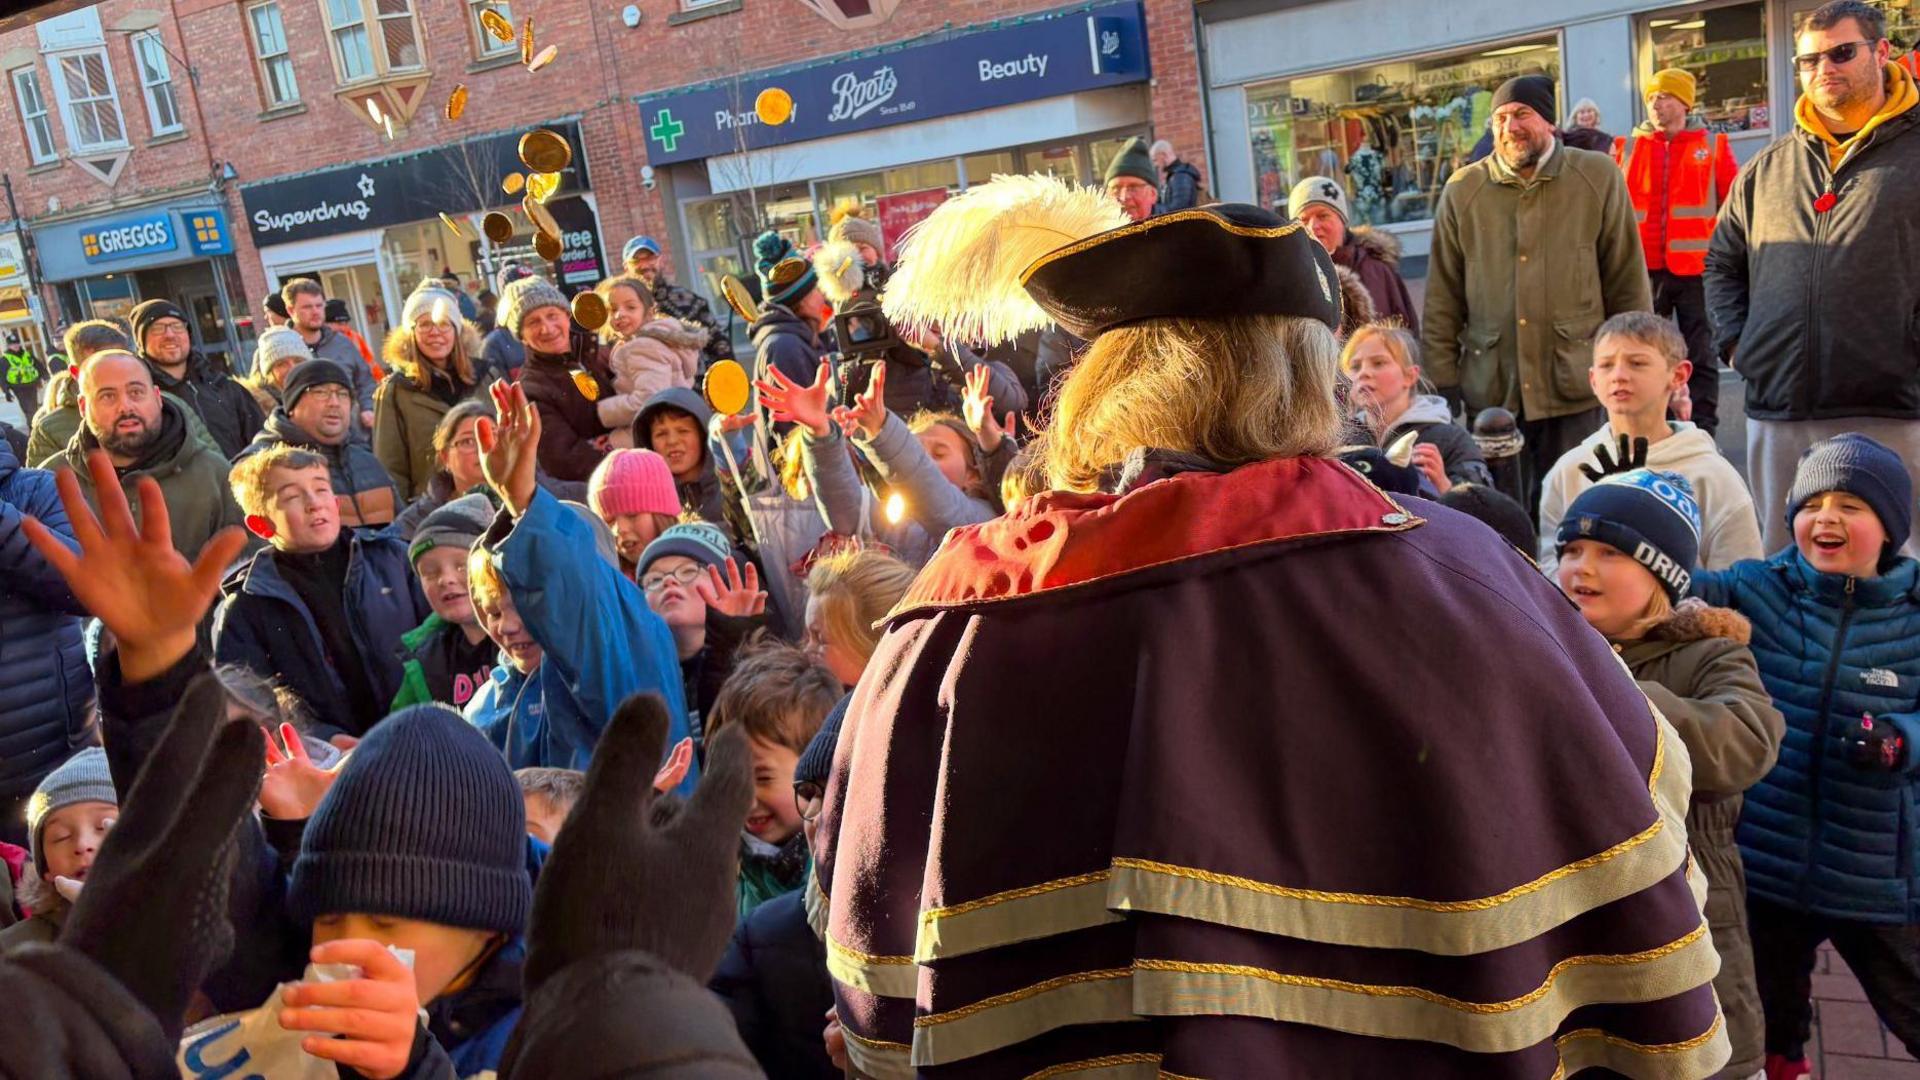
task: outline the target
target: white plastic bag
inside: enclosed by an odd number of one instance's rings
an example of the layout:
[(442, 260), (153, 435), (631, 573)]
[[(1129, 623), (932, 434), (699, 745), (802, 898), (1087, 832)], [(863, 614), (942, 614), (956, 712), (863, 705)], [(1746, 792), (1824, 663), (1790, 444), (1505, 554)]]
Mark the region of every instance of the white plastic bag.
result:
[[(307, 1054), (300, 1043), (312, 1032), (289, 1030), (279, 1025), (278, 1016), (283, 1007), (281, 995), (288, 983), (277, 986), (265, 1003), (251, 1010), (225, 1014), (196, 1023), (185, 1031), (175, 1060), (182, 1080), (339, 1080), (337, 1063)], [(359, 968), (351, 964), (308, 964), (301, 981), (325, 983), (361, 977)], [(413, 951), (390, 947), (390, 951), (411, 970), (413, 963)]]

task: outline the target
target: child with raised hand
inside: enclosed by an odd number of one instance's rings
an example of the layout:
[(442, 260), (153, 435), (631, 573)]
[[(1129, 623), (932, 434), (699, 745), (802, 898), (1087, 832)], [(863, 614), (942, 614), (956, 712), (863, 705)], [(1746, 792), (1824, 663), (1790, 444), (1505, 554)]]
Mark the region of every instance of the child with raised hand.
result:
[[(617, 705), (633, 693), (658, 693), (669, 709), (676, 743), (690, 735), (672, 633), (612, 557), (593, 557), (599, 523), (583, 520), (535, 483), (535, 456), (542, 422), (518, 386), (498, 382), (491, 388), (500, 422), (481, 421), (479, 432), (487, 481), (504, 498), (505, 509), (469, 555), (469, 590), (483, 627), (503, 651), (505, 663), (467, 706), (466, 717), (490, 736), (514, 768), (537, 766), (583, 768)], [(690, 792), (698, 770), (680, 785)]]
[(1451, 412), (1443, 396), (1420, 394), (1419, 339), (1396, 323), (1369, 322), (1355, 330), (1344, 343), (1339, 366), (1351, 384), (1350, 401), (1359, 409), (1355, 419), (1364, 425), (1375, 446), (1387, 447), (1407, 431), (1417, 432), (1413, 462), (1442, 496), (1456, 483), (1493, 484), (1482, 453), (1469, 432), (1453, 423)]
[(811, 386), (800, 386), (783, 373), (770, 369), (771, 382), (758, 383), (762, 401), (778, 422), (792, 421), (804, 430), (801, 443), (808, 477), (818, 504), (832, 532), (861, 536), (864, 499), (860, 478), (842, 435), (843, 430), (886, 486), (886, 497), (874, 503), (870, 517), (870, 532), (912, 566), (923, 565), (952, 527), (991, 520), (999, 514), (987, 493), (979, 446), (965, 423), (950, 415), (922, 413), (905, 422), (884, 407), (885, 365), (875, 367), (868, 391), (856, 397), (854, 405), (828, 410), (830, 366), (823, 361)]
[(600, 335), (612, 346), (608, 358), (616, 392), (595, 403), (601, 422), (612, 431), (613, 444), (618, 447), (636, 446), (629, 427), (650, 398), (664, 388), (692, 388), (711, 331), (699, 324), (661, 315), (650, 289), (638, 277), (619, 276), (600, 281), (595, 290), (608, 305), (609, 318)]
[(1738, 836), (1746, 871), (1757, 980), (1765, 1012), (1769, 1077), (1806, 1076), (1805, 1046), (1811, 1026), (1810, 978), (1818, 947), (1829, 940), (1859, 979), (1871, 1005), (1911, 1054), (1920, 1055), (1920, 812), (1920, 758), (1912, 749), (1920, 734), (1920, 562), (1898, 555), (1911, 530), (1915, 494), (1905, 464), (1895, 452), (1863, 435), (1845, 434), (1816, 444), (1801, 459), (1785, 510), (1796, 543), (1766, 560), (1741, 561), (1726, 571), (1696, 574), (1692, 590), (1708, 602), (1733, 608), (1750, 618), (1760, 675), (1788, 727), (1778, 763), (1748, 794)]
[(649, 606), (666, 622), (674, 638), (692, 730), (697, 740), (704, 737), (703, 718), (709, 715), (734, 664), (736, 653), (754, 634), (767, 626), (767, 593), (760, 589), (757, 568), (749, 561), (743, 574), (721, 529), (704, 521), (672, 525), (646, 547), (637, 566), (638, 580)]
[(1607, 412), (1608, 422), (1554, 464), (1543, 481), (1539, 507), (1540, 566), (1551, 576), (1557, 529), (1569, 503), (1593, 483), (1595, 455), (1619, 444), (1623, 455), (1634, 440), (1645, 440), (1645, 458), (1631, 463), (1684, 476), (1691, 485), (1702, 517), (1698, 566), (1710, 570), (1725, 569), (1740, 560), (1764, 557), (1756, 512), (1746, 482), (1719, 451), (1711, 434), (1687, 421), (1666, 419), (1671, 396), (1686, 387), (1692, 370), (1685, 340), (1671, 320), (1642, 311), (1618, 313), (1601, 325), (1595, 335), (1588, 384)]
[(1749, 1078), (1763, 1066), (1763, 1023), (1747, 926), (1746, 889), (1735, 833), (1745, 791), (1774, 766), (1785, 724), (1763, 687), (1749, 643), (1752, 628), (1744, 616), (1685, 597), (1698, 549), (1699, 512), (1683, 477), (1640, 469), (1606, 477), (1574, 499), (1556, 533), (1557, 582), (1594, 628), (1607, 637), (1649, 698), (1680, 735), (1692, 762), (1693, 790), (1685, 821), (1690, 850), (1709, 884), (1705, 912), (1722, 966), (1713, 983), (1726, 1020), (1733, 1055), (1723, 1075)]

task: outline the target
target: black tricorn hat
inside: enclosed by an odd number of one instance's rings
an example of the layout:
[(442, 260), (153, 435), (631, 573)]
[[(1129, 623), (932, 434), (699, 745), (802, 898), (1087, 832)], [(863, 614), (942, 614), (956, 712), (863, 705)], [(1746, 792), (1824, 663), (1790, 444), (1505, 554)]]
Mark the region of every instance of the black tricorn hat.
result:
[(1271, 315), (1316, 318), (1337, 333), (1341, 324), (1341, 301), (1334, 266), (1327, 252), (1303, 227), (1250, 204), (1222, 204), (1163, 215), (1103, 232), (1048, 253), (1026, 268), (1021, 281), (1028, 294), (1058, 325), (1085, 340), (1118, 326), (1161, 318), (1228, 318)]

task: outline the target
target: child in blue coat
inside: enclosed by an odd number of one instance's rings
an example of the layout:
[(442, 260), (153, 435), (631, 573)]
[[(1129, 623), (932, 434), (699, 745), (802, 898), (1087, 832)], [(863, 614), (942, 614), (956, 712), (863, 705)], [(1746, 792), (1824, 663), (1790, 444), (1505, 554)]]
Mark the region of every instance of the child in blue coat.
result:
[[(549, 767), (584, 769), (617, 704), (636, 693), (659, 693), (671, 717), (670, 745), (689, 735), (677, 650), (667, 624), (649, 608), (640, 589), (620, 571), (601, 526), (587, 513), (577, 514), (534, 483), (534, 457), (540, 421), (517, 386), (496, 383), (494, 393), (500, 426), (482, 420), (483, 464), (490, 484), (503, 495), (506, 508), (469, 555), (469, 592), (483, 626), (501, 649), (504, 663), (468, 705), (464, 715), (503, 750), (512, 768)], [(691, 769), (677, 790), (688, 795), (698, 776)]]
[(1694, 577), (1694, 592), (1712, 604), (1736, 609), (1753, 623), (1752, 647), (1765, 685), (1788, 724), (1777, 764), (1747, 795), (1738, 834), (1749, 890), (1750, 928), (1765, 1015), (1769, 1078), (1807, 1075), (1804, 1053), (1811, 1018), (1810, 981), (1817, 948), (1828, 939), (1857, 975), (1879, 1016), (1915, 1056), (1920, 1054), (1920, 757), (1913, 748), (1920, 735), (1920, 564), (1897, 553), (1911, 530), (1914, 498), (1909, 472), (1897, 454), (1863, 435), (1845, 434), (1815, 445), (1801, 459), (1786, 509), (1796, 544), (1765, 561), (1750, 560)]

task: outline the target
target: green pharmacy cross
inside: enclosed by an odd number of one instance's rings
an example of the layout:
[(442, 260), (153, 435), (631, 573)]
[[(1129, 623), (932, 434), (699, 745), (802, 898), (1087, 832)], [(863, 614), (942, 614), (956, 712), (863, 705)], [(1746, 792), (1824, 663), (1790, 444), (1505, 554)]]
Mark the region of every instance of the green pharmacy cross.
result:
[(664, 151), (668, 153), (674, 152), (678, 140), (685, 132), (685, 125), (674, 118), (670, 110), (662, 108), (656, 117), (656, 122), (649, 131), (650, 136), (661, 143)]

